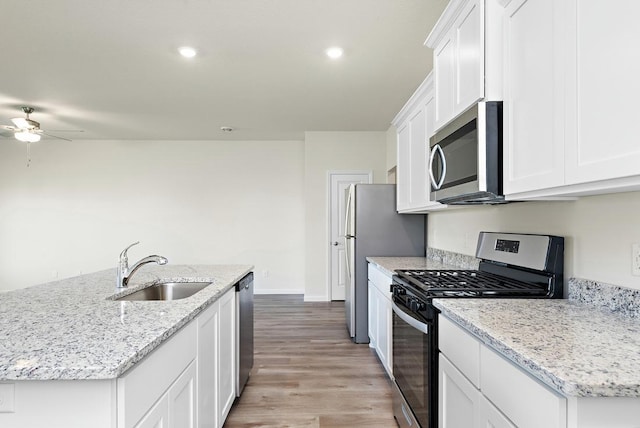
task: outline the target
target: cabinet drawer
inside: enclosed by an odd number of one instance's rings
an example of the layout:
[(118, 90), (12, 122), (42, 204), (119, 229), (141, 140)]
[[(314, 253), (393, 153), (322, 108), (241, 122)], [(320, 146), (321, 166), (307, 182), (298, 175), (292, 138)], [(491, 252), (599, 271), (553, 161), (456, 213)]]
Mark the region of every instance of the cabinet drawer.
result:
[(439, 349), (474, 385), (476, 388), (480, 388), (480, 342), (475, 338), (460, 327), (448, 319), (440, 315), (439, 320), (438, 335)]
[(482, 344), (480, 357), (482, 362), (480, 375), (482, 393), (492, 402), (517, 426), (521, 428), (566, 428), (566, 399), (556, 393), (510, 362)]
[(167, 390), (191, 362), (196, 358), (197, 350), (197, 328), (196, 323), (189, 323), (172, 337), (117, 380), (117, 397), (118, 409), (125, 409), (118, 414), (118, 427), (131, 427), (140, 419)]
[(392, 282), (392, 279), (373, 264), (369, 263), (368, 266), (368, 278), (371, 283), (382, 293), (382, 295), (388, 299), (391, 299), (390, 286)]

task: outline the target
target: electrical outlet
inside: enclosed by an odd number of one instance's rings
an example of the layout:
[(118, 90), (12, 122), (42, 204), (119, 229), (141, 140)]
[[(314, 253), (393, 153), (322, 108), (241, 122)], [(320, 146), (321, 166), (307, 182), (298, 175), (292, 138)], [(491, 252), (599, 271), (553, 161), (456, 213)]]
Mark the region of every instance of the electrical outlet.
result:
[(632, 274), (635, 276), (640, 276), (640, 244), (636, 243), (632, 245)]
[(269, 277), (270, 272), (267, 270), (263, 270), (262, 272), (262, 276), (265, 278)]

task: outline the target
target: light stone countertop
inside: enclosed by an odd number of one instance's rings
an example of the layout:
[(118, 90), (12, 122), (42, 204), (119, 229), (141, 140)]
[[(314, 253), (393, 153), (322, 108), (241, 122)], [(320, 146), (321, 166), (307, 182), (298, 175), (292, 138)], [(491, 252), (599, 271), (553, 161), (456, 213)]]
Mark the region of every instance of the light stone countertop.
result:
[(374, 264), (388, 275), (391, 276), (395, 274), (395, 270), (400, 269), (455, 269), (455, 266), (446, 265), (438, 261), (431, 260), (424, 257), (366, 257), (367, 261)]
[(640, 324), (639, 320), (569, 300), (501, 299), (435, 299), (434, 304), (445, 315), (478, 337), (481, 341), (565, 396), (590, 397), (640, 397)]
[(149, 284), (163, 281), (214, 282), (189, 298), (172, 301), (114, 301), (108, 299), (118, 293), (115, 286), (116, 270), (111, 269), (0, 294), (0, 380), (50, 380), (111, 379), (120, 376), (220, 297), (254, 267), (249, 265), (169, 265), (164, 266), (146, 265), (133, 276), (129, 288), (118, 295), (131, 293)]
[(470, 256), (429, 248), (427, 251), (427, 257), (366, 257), (367, 261), (374, 264), (384, 271), (387, 275), (391, 276), (395, 274), (394, 270), (401, 269), (414, 269), (419, 270), (423, 269), (440, 270), (463, 269), (477, 269), (479, 260)]

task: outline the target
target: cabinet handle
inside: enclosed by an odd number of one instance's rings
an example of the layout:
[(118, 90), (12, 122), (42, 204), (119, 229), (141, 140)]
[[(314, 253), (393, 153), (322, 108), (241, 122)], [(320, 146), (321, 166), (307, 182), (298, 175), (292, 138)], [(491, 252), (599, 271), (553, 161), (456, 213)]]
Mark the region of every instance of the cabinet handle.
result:
[[(429, 163), (429, 174), (432, 186), (433, 186), (434, 190), (439, 190), (443, 185), (446, 174), (446, 160), (442, 149), (438, 143), (433, 148), (431, 152)], [(438, 154), (440, 158), (442, 165), (442, 171), (438, 181), (437, 182), (435, 178), (433, 172), (433, 163), (435, 159), (436, 154)]]

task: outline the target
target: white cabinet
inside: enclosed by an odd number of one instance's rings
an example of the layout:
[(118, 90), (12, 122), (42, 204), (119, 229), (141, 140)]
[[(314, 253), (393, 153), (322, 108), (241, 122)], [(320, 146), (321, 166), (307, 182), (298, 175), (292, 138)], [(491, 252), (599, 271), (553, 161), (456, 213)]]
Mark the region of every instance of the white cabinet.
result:
[(190, 323), (135, 367), (117, 380), (118, 388), (117, 398), (118, 402), (119, 427), (219, 428), (223, 425), (235, 398), (235, 289), (231, 288)]
[(195, 361), (197, 353), (197, 328), (193, 322), (184, 327), (169, 340), (117, 380), (118, 428), (155, 426), (176, 427), (193, 427), (196, 420), (196, 376)]
[(433, 64), (435, 88), (435, 130), (440, 129), (479, 100), (501, 100), (502, 94), (501, 69), (502, 65), (501, 28), (501, 9), (495, 0), (451, 0), (425, 42), (427, 46), (433, 49)]
[(165, 393), (155, 404), (151, 410), (146, 414), (143, 417), (135, 426), (135, 428), (164, 428), (169, 426), (169, 410), (168, 397)]
[(235, 399), (236, 395), (235, 391), (236, 361), (235, 354), (236, 350), (235, 341), (235, 314), (236, 306), (235, 299), (236, 295), (234, 287), (218, 300), (220, 306), (219, 341), (219, 378), (218, 382), (219, 388), (219, 415), (220, 421), (224, 421), (228, 414)]
[(567, 48), (558, 35), (563, 33), (562, 9), (565, 3), (552, 0), (512, 0), (505, 10), (504, 38), (505, 42), (504, 57), (504, 138), (503, 142), (504, 164), (503, 186), (505, 195), (562, 185), (564, 180), (564, 159), (565, 87), (563, 83), (566, 71), (565, 55)]
[(439, 316), (439, 337), (441, 353), (439, 357), (439, 428), (505, 427), (538, 428), (567, 428), (567, 399), (541, 383), (487, 347), (460, 327), (445, 317)]
[(473, 428), (479, 426), (479, 403), (481, 396), (480, 391), (458, 370), (451, 364), (447, 358), (440, 354), (439, 359), (439, 428)]
[(219, 329), (219, 303), (215, 302), (210, 306), (199, 316), (197, 321), (198, 325), (198, 413), (199, 427), (204, 428), (216, 428), (222, 424), (219, 421), (218, 391)]
[(200, 428), (215, 428), (222, 427), (235, 398), (235, 300), (236, 296), (235, 289), (231, 288), (198, 317), (198, 411)]
[(167, 394), (168, 400), (169, 427), (182, 428), (195, 428), (197, 423), (196, 418), (197, 416), (196, 411), (197, 407), (196, 400), (196, 384), (197, 380), (196, 367), (196, 363), (194, 360), (185, 370), (169, 389)]
[(434, 96), (432, 74), (430, 74), (412, 96), (393, 121), (393, 125), (397, 128), (397, 210), (402, 213), (419, 213), (445, 207), (430, 199), (430, 185), (428, 172), (429, 148), (429, 139), (434, 129), (434, 118), (435, 100)]
[(611, 4), (581, 0), (556, 1), (550, 0), (505, 0), (504, 28), (505, 154), (504, 189), (508, 199), (541, 199), (635, 190), (640, 190), (640, 147), (635, 140), (635, 119), (636, 101), (640, 95), (640, 87), (636, 77), (640, 71), (638, 56), (629, 53), (636, 51), (636, 41), (640, 36), (640, 30), (633, 18), (640, 13), (640, 2), (624, 0)]
[(392, 278), (370, 262), (368, 265), (368, 290), (369, 296), (368, 300), (369, 304), (368, 311), (369, 327), (370, 347), (374, 348), (379, 359), (389, 376), (393, 379), (392, 370), (392, 306), (390, 288), (392, 282)]

